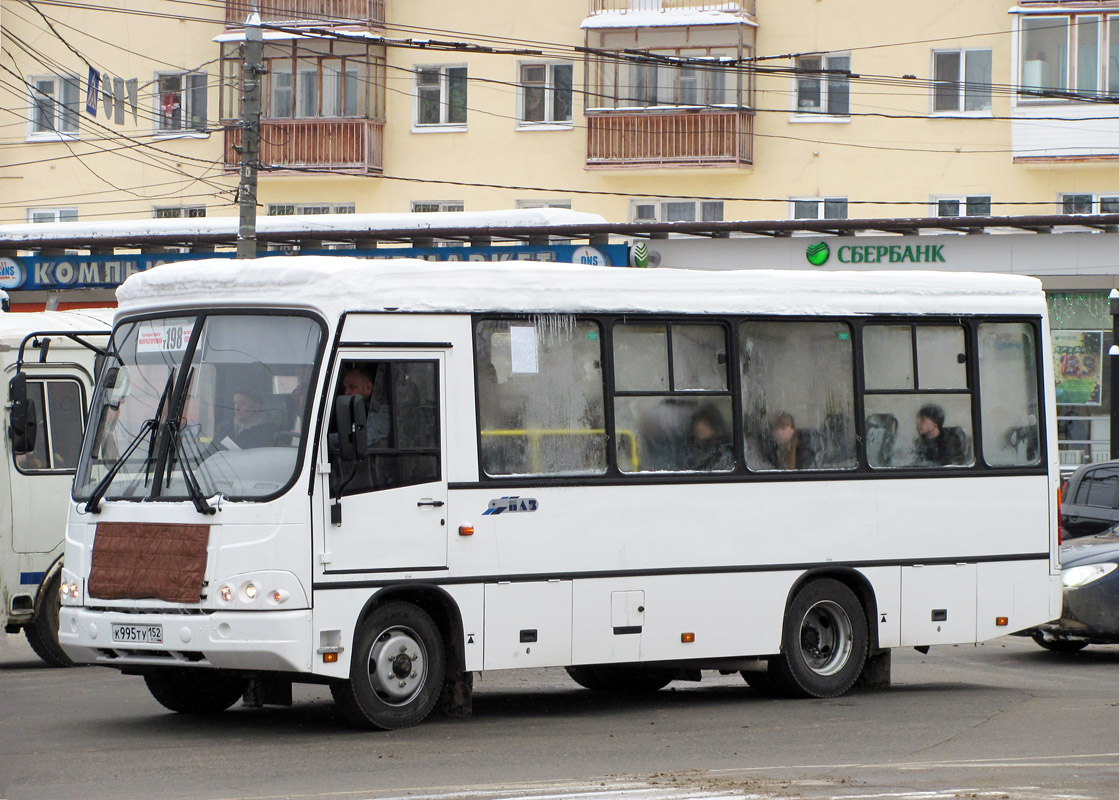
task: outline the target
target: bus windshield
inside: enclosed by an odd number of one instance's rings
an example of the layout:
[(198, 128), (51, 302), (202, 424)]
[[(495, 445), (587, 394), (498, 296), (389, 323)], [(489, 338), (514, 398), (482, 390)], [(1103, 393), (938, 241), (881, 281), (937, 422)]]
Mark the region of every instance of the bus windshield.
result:
[(217, 313), (173, 316), (123, 322), (114, 333), (115, 359), (103, 373), (92, 406), (93, 430), (86, 440), (75, 483), (75, 499), (209, 498), (219, 494), (232, 499), (259, 499), (276, 494), (292, 481), (307, 426), (307, 400), (322, 336), (322, 326), (309, 316), (271, 314)]

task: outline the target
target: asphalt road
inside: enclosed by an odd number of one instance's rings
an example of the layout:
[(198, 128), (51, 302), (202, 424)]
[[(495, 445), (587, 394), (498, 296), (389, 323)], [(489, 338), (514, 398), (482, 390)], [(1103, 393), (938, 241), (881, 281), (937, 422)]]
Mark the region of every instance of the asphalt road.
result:
[(934, 800), (958, 798), (1029, 800), (1103, 800), (1119, 797), (1119, 647), (1093, 647), (1073, 656), (1052, 655), (1025, 639), (1009, 637), (983, 645), (935, 648), (926, 656), (906, 649), (895, 652), (892, 686), (822, 701), (775, 700), (753, 693), (737, 675), (705, 677), (703, 683), (676, 683), (654, 695), (635, 699), (597, 696), (574, 685), (562, 670), (509, 671), (476, 676), (472, 719), (433, 718), (415, 728), (385, 734), (352, 729), (336, 716), (327, 689), (298, 686), (292, 708), (234, 709), (214, 717), (194, 718), (168, 713), (149, 696), (141, 680), (101, 668), (50, 669), (40, 664), (21, 636), (0, 636), (0, 798), (50, 800), (278, 799), (353, 800), (409, 797), (442, 800), (600, 800), (686, 800), (757, 799)]

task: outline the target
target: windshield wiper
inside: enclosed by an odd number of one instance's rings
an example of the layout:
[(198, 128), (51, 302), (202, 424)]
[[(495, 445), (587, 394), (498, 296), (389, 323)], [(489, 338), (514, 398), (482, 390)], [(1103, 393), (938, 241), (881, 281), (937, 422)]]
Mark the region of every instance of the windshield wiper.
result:
[(141, 425), (140, 429), (122, 454), (114, 463), (92, 492), (85, 506), (86, 513), (99, 513), (101, 500), (122, 466), (137, 448), (146, 433), (156, 430), (157, 422), (154, 418), (145, 420)]
[(145, 486), (149, 477), (160, 418), (174, 382), (175, 371), (172, 367), (156, 408), (155, 415), (142, 423), (139, 430), (121, 455), (94, 489), (85, 507), (86, 513), (99, 513), (101, 501), (119, 470), (137, 448), (144, 436), (150, 433), (147, 455), (145, 461)]
[(195, 373), (193, 368), (188, 374), (177, 413), (174, 419), (169, 419), (168, 428), (172, 441), (172, 447), (166, 473), (166, 485), (170, 486), (173, 471), (175, 467), (176, 457), (183, 472), (184, 480), (190, 498), (198, 512), (204, 514), (215, 514), (215, 508), (209, 505), (201, 489), (185, 448), (182, 414), (188, 401), (191, 384)]

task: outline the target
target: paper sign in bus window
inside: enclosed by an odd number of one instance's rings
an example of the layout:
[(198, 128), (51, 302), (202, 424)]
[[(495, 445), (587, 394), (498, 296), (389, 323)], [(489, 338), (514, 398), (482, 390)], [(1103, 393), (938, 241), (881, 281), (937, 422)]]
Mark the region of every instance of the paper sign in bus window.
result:
[(510, 338), (512, 374), (538, 374), (538, 354), (535, 327), (515, 326), (509, 328)]

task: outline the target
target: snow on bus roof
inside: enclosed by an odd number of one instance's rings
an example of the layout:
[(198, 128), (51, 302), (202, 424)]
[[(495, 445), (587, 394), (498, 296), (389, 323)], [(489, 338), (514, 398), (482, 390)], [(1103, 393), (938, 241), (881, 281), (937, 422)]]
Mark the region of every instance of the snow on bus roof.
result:
[(157, 308), (261, 305), (318, 308), (330, 317), (349, 311), (582, 313), (598, 311), (619, 312), (805, 314), (934, 313), (1044, 313), (1045, 303), (1039, 279), (1006, 274), (915, 271), (700, 270), (619, 268), (536, 262), (431, 262), (415, 259), (363, 259), (350, 256), (269, 256), (252, 260), (215, 259), (168, 263), (129, 277), (116, 292), (121, 313)]

